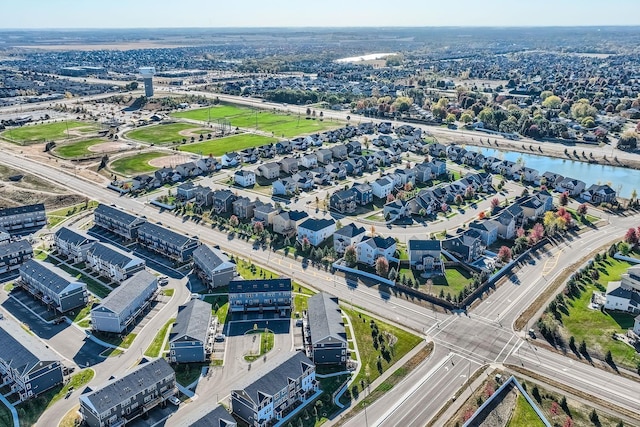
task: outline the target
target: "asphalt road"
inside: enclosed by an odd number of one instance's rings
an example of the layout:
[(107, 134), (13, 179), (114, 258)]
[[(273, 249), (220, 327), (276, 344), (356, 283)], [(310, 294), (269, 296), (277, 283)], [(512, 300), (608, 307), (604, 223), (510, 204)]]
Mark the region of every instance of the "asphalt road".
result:
[[(516, 317), (544, 287), (544, 282), (549, 281), (591, 248), (595, 248), (607, 240), (621, 236), (628, 227), (637, 225), (638, 217), (622, 217), (596, 230), (590, 230), (572, 242), (560, 245), (538, 259), (535, 264), (527, 265), (512, 277), (512, 281), (499, 288), (467, 316), (463, 314), (443, 315), (359, 284), (347, 283), (342, 278), (311, 268), (303, 269), (300, 264), (265, 251), (248, 250), (246, 241), (228, 240), (227, 236), (212, 229), (185, 222), (169, 213), (160, 214), (157, 209), (143, 205), (139, 200), (120, 197), (115, 193), (55, 169), (7, 153), (0, 161), (62, 184), (103, 203), (113, 203), (133, 213), (161, 221), (175, 230), (198, 235), (204, 241), (220, 245), (222, 249), (242, 255), (302, 282), (335, 295), (344, 301), (359, 305), (365, 309), (431, 337), (436, 342), (436, 352), (396, 389), (367, 409), (368, 422), (374, 421), (380, 425), (394, 425), (398, 422), (409, 425), (421, 425), (450, 399), (465, 375), (469, 375), (482, 363), (501, 363), (523, 355), (523, 338), (512, 332), (511, 325)], [(591, 383), (589, 390), (594, 396), (611, 401), (630, 410), (640, 412), (639, 384), (623, 379), (616, 375), (585, 366), (568, 367), (572, 363), (561, 355), (538, 350), (536, 359), (524, 354), (523, 363), (540, 363), (535, 371), (578, 389), (585, 387), (585, 381)], [(173, 309), (166, 308), (147, 325), (148, 333), (141, 334), (134, 343), (135, 347), (145, 348), (168, 316), (177, 308), (178, 299), (188, 294), (186, 289), (178, 291), (172, 300)], [(98, 377), (92, 384), (99, 384), (113, 372), (122, 372), (123, 368), (131, 366), (137, 358), (136, 351), (130, 350), (116, 360), (108, 360), (97, 367)], [(64, 415), (63, 402), (55, 404), (47, 414), (48, 421)], [(347, 425), (359, 426), (363, 425), (358, 415)], [(182, 412), (187, 415), (190, 411), (177, 411), (173, 418), (178, 422)], [(242, 376), (237, 374), (227, 380), (231, 383)], [(456, 364), (442, 363), (448, 356)], [(402, 400), (394, 395), (403, 391)], [(396, 400), (391, 403), (389, 396), (395, 396)]]

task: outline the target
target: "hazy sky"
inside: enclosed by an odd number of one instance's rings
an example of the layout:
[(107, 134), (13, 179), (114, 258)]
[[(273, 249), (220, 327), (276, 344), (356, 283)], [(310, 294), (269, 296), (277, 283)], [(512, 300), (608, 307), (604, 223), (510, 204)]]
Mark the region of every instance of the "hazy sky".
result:
[(325, 27), (360, 26), (553, 26), (600, 25), (640, 25), (640, 0), (401, 0), (154, 0), (2, 0), (2, 17), (0, 28), (115, 28), (164, 27), (244, 27), (321, 26)]

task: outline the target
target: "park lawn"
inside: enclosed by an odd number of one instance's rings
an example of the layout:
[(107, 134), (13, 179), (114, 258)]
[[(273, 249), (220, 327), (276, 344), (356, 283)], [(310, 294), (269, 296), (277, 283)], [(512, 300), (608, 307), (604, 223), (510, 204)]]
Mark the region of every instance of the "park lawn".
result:
[[(371, 383), (376, 379), (391, 366), (422, 341), (420, 337), (379, 320), (374, 319), (369, 316), (354, 309), (349, 309), (343, 306), (341, 307), (343, 314), (348, 316), (352, 325), (359, 352), (360, 363), (362, 367), (353, 384), (356, 388), (361, 386), (360, 382)], [(395, 344), (389, 346), (389, 338), (384, 338), (384, 345), (390, 348), (386, 359), (381, 351), (382, 346), (374, 347), (371, 322), (373, 319), (378, 328), (379, 336), (387, 336), (391, 338), (395, 337)]]
[(89, 147), (102, 143), (107, 142), (107, 139), (93, 138), (95, 139), (90, 139), (71, 143), (59, 146), (54, 149), (54, 152), (62, 157), (67, 158), (73, 158), (90, 154), (93, 152), (89, 150)]
[(131, 333), (127, 334), (124, 338), (121, 338), (117, 335), (97, 332), (93, 332), (95, 337), (107, 343), (126, 349), (130, 347), (137, 335), (136, 333)]
[(561, 322), (568, 342), (568, 336), (574, 336), (577, 344), (584, 340), (590, 353), (596, 352), (603, 359), (609, 349), (612, 354), (615, 364), (635, 370), (640, 360), (640, 355), (631, 347), (621, 342), (612, 339), (612, 333), (618, 333), (625, 334), (628, 329), (633, 327), (634, 321), (634, 316), (625, 313), (613, 312), (604, 312), (600, 310), (593, 310), (588, 307), (594, 291), (604, 292), (609, 281), (619, 281), (622, 275), (632, 264), (609, 257), (597, 264), (600, 272), (600, 277), (595, 283), (590, 279), (585, 279), (581, 282), (584, 288), (579, 297), (572, 299), (566, 298), (567, 303), (568, 315), (563, 313)]
[[(58, 262), (53, 264), (57, 265), (60, 268), (87, 285), (87, 289), (96, 296), (101, 299), (106, 297), (110, 292), (111, 290), (105, 286), (89, 276), (63, 263)], [(53, 260), (53, 258), (49, 257), (44, 261), (49, 261)]]
[(89, 303), (84, 307), (76, 313), (75, 310), (71, 313), (75, 313), (74, 314), (70, 316), (73, 323), (77, 323), (83, 320), (90, 315), (90, 311), (93, 305), (91, 301), (89, 301)]
[(158, 332), (151, 343), (148, 347), (144, 353), (145, 356), (154, 357), (158, 357), (163, 346), (165, 338), (170, 328), (176, 320), (175, 318), (170, 318), (165, 324)]
[(80, 130), (84, 133), (98, 129), (95, 124), (81, 121), (72, 120), (67, 121), (34, 125), (28, 125), (13, 129), (9, 129), (1, 134), (7, 138), (18, 142), (43, 142), (46, 140), (54, 140), (68, 137), (67, 130), (76, 129)]
[(167, 156), (167, 153), (157, 152), (147, 152), (145, 153), (141, 153), (130, 156), (120, 158), (111, 163), (110, 167), (113, 171), (123, 175), (128, 176), (145, 173), (152, 172), (159, 168), (150, 165), (148, 161), (161, 157)]
[(242, 134), (227, 137), (188, 144), (179, 146), (179, 150), (204, 155), (220, 156), (228, 152), (251, 148), (276, 142), (278, 139), (252, 134)]
[(170, 124), (162, 124), (143, 127), (130, 131), (125, 134), (127, 138), (149, 143), (154, 144), (161, 144), (175, 142), (180, 142), (185, 138), (190, 141), (190, 137), (181, 135), (180, 132), (190, 130), (191, 134), (197, 135), (201, 134), (206, 135), (212, 131), (210, 130), (201, 128), (197, 125), (188, 123), (174, 123)]
[(328, 421), (331, 416), (341, 409), (330, 398), (351, 375), (345, 374), (323, 378), (318, 378), (322, 392), (318, 398), (313, 402), (309, 403), (302, 411), (290, 418), (285, 426), (291, 425), (298, 427), (318, 427)]
[(174, 368), (176, 375), (176, 380), (181, 386), (187, 387), (199, 378), (202, 372), (202, 368), (209, 365), (206, 363), (185, 363), (175, 365)]
[(539, 426), (544, 427), (544, 424), (533, 408), (522, 394), (520, 394), (517, 399), (515, 407), (512, 416), (507, 425), (507, 427), (535, 427)]
[(80, 371), (72, 376), (67, 384), (63, 385), (59, 385), (49, 390), (35, 398), (29, 400), (16, 406), (20, 421), (20, 426), (32, 426), (50, 406), (64, 397), (72, 385), (76, 390), (81, 388), (93, 379), (95, 372), (89, 368)]
[(329, 129), (339, 127), (342, 122), (334, 121), (307, 119), (305, 115), (271, 111), (264, 109), (254, 109), (227, 104), (222, 104), (205, 108), (173, 113), (173, 117), (205, 121), (211, 120), (226, 119), (234, 127), (256, 129), (266, 132), (271, 132), (274, 136), (291, 137), (303, 134), (320, 132)]
[(204, 300), (212, 305), (212, 314), (218, 318), (218, 323), (222, 324), (226, 323), (226, 320), (229, 307), (228, 296), (226, 295), (205, 296)]

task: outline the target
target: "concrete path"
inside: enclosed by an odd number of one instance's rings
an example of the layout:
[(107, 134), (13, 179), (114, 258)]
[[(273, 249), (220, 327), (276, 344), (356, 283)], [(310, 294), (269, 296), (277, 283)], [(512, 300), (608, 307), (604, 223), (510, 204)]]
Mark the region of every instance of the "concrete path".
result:
[(0, 394), (0, 401), (2, 401), (6, 407), (10, 410), (13, 420), (13, 427), (20, 427), (18, 414), (15, 408), (5, 397)]

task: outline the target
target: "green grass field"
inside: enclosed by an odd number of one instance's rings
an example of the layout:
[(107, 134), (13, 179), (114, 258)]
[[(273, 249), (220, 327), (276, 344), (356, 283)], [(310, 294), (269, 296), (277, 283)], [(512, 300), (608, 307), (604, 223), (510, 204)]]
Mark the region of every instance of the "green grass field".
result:
[(149, 161), (157, 158), (166, 156), (167, 154), (159, 152), (146, 152), (120, 158), (111, 163), (110, 167), (113, 171), (122, 175), (128, 176), (152, 172), (159, 168), (150, 165)]
[(362, 368), (355, 380), (354, 384), (359, 385), (361, 380), (372, 382), (397, 361), (422, 341), (420, 337), (388, 324), (374, 318), (378, 331), (377, 335), (383, 337), (384, 345), (389, 351), (389, 356), (388, 360), (383, 356), (382, 345), (374, 346), (371, 322), (372, 318), (355, 310), (341, 307), (343, 313), (348, 316), (353, 326), (355, 336), (361, 360)]
[(174, 123), (172, 124), (163, 124), (144, 127), (139, 128), (126, 133), (127, 138), (149, 143), (160, 144), (170, 143), (174, 141), (182, 141), (183, 137), (190, 141), (190, 137), (181, 135), (180, 132), (188, 130), (196, 136), (196, 139), (198, 139), (200, 132), (206, 136), (212, 130), (203, 129), (196, 125), (187, 123)]
[(507, 427), (531, 427), (544, 426), (544, 424), (533, 408), (525, 398), (523, 395), (519, 395), (516, 402), (516, 406), (513, 412), (512, 416), (507, 425)]
[[(96, 124), (72, 120), (71, 121), (25, 126), (14, 129), (10, 129), (2, 133), (3, 136), (11, 140), (24, 143), (31, 142), (43, 142), (46, 140), (56, 140), (68, 137), (67, 132), (67, 128), (72, 138), (76, 132), (88, 133), (97, 129)], [(75, 132), (70, 131), (75, 130)]]
[(459, 294), (472, 280), (470, 273), (461, 268), (454, 267), (445, 269), (445, 276), (435, 277), (432, 280), (433, 284), (430, 286), (426, 285), (427, 279), (420, 277), (417, 271), (415, 276), (413, 270), (405, 268), (400, 269), (399, 276), (405, 275), (409, 279), (419, 280), (420, 286), (420, 290), (427, 293), (438, 296), (442, 290), (445, 296), (448, 293), (452, 296)]
[(307, 119), (305, 115), (289, 114), (282, 112), (277, 112), (261, 109), (254, 109), (227, 104), (222, 104), (217, 106), (173, 113), (172, 117), (204, 121), (223, 119), (228, 120), (233, 127), (256, 129), (266, 132), (271, 132), (276, 137), (291, 137), (299, 135), (320, 132), (329, 129), (338, 127), (342, 124), (337, 121), (325, 121)]
[(65, 158), (73, 158), (82, 156), (92, 154), (88, 147), (102, 143), (107, 142), (107, 140), (98, 138), (91, 139), (75, 142), (59, 146), (54, 149), (55, 153)]
[(198, 153), (206, 156), (210, 154), (214, 156), (220, 156), (228, 152), (245, 149), (246, 148), (251, 148), (271, 143), (278, 141), (274, 138), (251, 134), (242, 134), (228, 137), (189, 144), (179, 145), (179, 150), (194, 153)]
[(596, 265), (600, 273), (600, 277), (596, 282), (589, 278), (582, 281), (583, 290), (579, 297), (572, 299), (566, 298), (568, 315), (563, 313), (561, 320), (563, 332), (568, 341), (569, 336), (574, 336), (577, 346), (583, 339), (587, 346), (587, 351), (595, 356), (594, 352), (603, 359), (609, 349), (617, 365), (635, 369), (640, 360), (640, 355), (631, 347), (622, 342), (612, 339), (612, 333), (624, 334), (628, 329), (633, 327), (634, 320), (632, 315), (615, 312), (606, 312), (590, 309), (589, 304), (594, 291), (605, 292), (608, 282), (620, 280), (621, 276), (631, 264), (623, 261), (607, 258)]
[(175, 318), (170, 318), (165, 324), (158, 332), (151, 343), (148, 347), (144, 353), (144, 355), (151, 357), (158, 357), (164, 342), (165, 337), (170, 328), (175, 321)]

